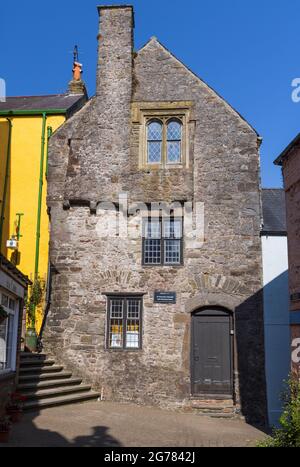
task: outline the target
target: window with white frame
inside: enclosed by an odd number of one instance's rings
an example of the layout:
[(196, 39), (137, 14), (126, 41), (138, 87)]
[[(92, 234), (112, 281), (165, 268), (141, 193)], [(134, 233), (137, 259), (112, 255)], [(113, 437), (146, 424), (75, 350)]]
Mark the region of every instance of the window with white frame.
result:
[(18, 300), (14, 298), (8, 294), (4, 291), (0, 290), (0, 303), (3, 309), (4, 309), (8, 316), (4, 321), (0, 322), (0, 373), (12, 371), (15, 371), (16, 367), (17, 334), (18, 320)]
[(141, 349), (141, 339), (142, 317), (142, 301), (141, 297), (124, 296), (120, 297), (108, 297), (108, 348), (118, 350), (134, 350)]

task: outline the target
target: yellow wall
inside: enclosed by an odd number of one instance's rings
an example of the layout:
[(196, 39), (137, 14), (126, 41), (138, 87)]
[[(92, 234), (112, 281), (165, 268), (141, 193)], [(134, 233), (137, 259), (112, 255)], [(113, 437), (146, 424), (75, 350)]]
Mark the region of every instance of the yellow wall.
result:
[[(35, 260), (37, 215), (41, 150), (42, 116), (19, 116), (10, 118), (12, 123), (11, 152), (11, 161), (9, 173), (9, 179), (6, 202), (6, 207), (1, 252), (10, 260), (26, 275), (32, 280), (34, 278)], [(49, 233), (48, 218), (46, 206), (47, 184), (44, 178), (41, 224), (39, 271), (40, 278), (46, 280), (48, 269), (48, 255)], [(0, 117), (0, 200), (3, 199), (4, 176), (5, 172), (8, 134), (8, 124), (5, 118)], [(12, 250), (7, 250), (6, 242), (12, 235), (16, 233), (15, 224), (17, 218), (16, 213), (23, 213), (20, 232), (22, 236), (19, 243), (18, 260)], [(54, 132), (66, 120), (64, 115), (47, 117), (46, 127), (51, 126)], [(43, 316), (40, 310), (37, 317), (37, 330), (39, 330)], [(45, 147), (45, 156), (44, 177), (46, 168), (46, 144)]]

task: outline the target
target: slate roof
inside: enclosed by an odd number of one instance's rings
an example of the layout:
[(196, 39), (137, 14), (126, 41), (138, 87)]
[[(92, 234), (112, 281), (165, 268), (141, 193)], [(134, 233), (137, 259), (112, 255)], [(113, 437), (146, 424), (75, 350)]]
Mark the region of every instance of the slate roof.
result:
[(18, 269), (8, 260), (1, 254), (0, 255), (0, 270), (2, 269), (17, 280), (22, 282), (23, 284), (28, 285), (32, 285), (32, 283), (28, 277), (29, 276), (26, 276)]
[(283, 189), (263, 189), (262, 192), (263, 218), (263, 223), (262, 234), (286, 235), (287, 231), (286, 218), (286, 214), (285, 193)]
[(58, 94), (54, 95), (32, 96), (7, 97), (5, 102), (0, 102), (0, 112), (22, 111), (53, 110), (59, 110), (63, 111), (67, 114), (73, 113), (83, 106), (86, 101), (86, 97), (81, 94)]

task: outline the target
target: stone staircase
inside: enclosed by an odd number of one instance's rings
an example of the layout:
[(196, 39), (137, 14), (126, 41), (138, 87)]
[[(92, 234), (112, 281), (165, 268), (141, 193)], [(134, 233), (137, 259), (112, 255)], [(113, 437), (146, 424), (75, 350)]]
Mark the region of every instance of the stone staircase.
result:
[(48, 357), (44, 354), (25, 353), (21, 353), (20, 364), (20, 369), (18, 385), (18, 391), (27, 398), (24, 404), (24, 410), (34, 410), (56, 406), (85, 402), (85, 401), (98, 400), (100, 396), (98, 393), (91, 391), (91, 385), (83, 384), (81, 379), (73, 377), (71, 372), (65, 371), (62, 365), (57, 365), (53, 359)]

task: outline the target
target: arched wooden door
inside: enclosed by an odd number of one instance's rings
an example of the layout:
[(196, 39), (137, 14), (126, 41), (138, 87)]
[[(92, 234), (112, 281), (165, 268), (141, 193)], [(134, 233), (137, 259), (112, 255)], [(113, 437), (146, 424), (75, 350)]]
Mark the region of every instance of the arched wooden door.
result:
[(227, 310), (215, 307), (214, 309), (210, 308), (197, 311), (192, 315), (191, 364), (192, 394), (197, 395), (207, 394), (214, 395), (233, 395), (233, 324), (232, 315)]

